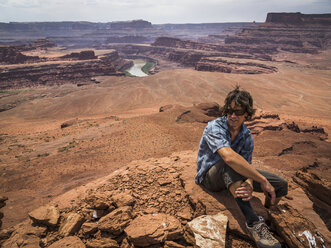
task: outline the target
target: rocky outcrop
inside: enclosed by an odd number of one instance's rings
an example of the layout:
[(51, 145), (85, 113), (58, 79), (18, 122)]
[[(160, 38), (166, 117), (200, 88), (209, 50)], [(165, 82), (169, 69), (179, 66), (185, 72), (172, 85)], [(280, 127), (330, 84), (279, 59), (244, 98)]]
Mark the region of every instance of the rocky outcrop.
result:
[(157, 46), (177, 48), (195, 50), (211, 51), (227, 53), (232, 53), (236, 54), (240, 53), (249, 54), (254, 54), (258, 59), (260, 54), (268, 54), (277, 53), (277, 49), (271, 49), (267, 46), (261, 47), (255, 47), (243, 46), (233, 45), (231, 46), (227, 45), (223, 45), (204, 43), (197, 42), (193, 41), (177, 39), (178, 38), (164, 37), (160, 37), (151, 45)]
[(153, 25), (149, 22), (144, 20), (131, 20), (133, 21), (128, 21), (112, 22), (111, 24), (111, 28), (114, 29), (123, 29), (132, 28), (136, 29), (151, 28), (152, 26)]
[[(129, 45), (121, 46), (117, 45), (113, 47), (119, 51), (125, 56), (143, 56), (157, 60), (167, 60), (183, 67), (191, 67), (197, 70), (212, 71), (216, 71), (230, 73), (268, 73), (278, 71), (275, 67), (268, 66), (262, 63), (233, 61), (233, 59), (251, 59), (265, 61), (271, 61), (271, 56), (267, 53), (273, 53), (277, 50), (272, 51), (269, 47), (260, 48), (256, 47), (248, 47), (235, 45), (233, 46), (225, 46), (201, 43), (190, 41), (186, 41), (178, 39), (166, 37), (160, 37), (150, 46)], [(228, 60), (225, 58), (233, 58)]]
[(331, 201), (330, 197), (331, 191), (331, 181), (329, 164), (325, 161), (321, 160), (315, 162), (311, 165), (298, 170), (293, 178), (294, 182), (301, 186), (312, 201), (319, 214), (321, 218), (325, 223), (328, 229), (331, 230)]
[(301, 248), (312, 247), (321, 248), (328, 247), (328, 242), (316, 229), (313, 223), (307, 219), (295, 209), (291, 207), (287, 204), (283, 204), (276, 207), (271, 211), (271, 218), (277, 230), (280, 235), (285, 241), (287, 245), (291, 248)]
[(115, 51), (106, 55), (102, 59), (87, 61), (73, 61), (65, 65), (64, 67), (62, 63), (43, 64), (37, 65), (31, 65), (23, 67), (9, 67), (0, 69), (0, 89), (6, 89), (26, 87), (30, 87), (40, 85), (61, 85), (66, 83), (75, 84), (81, 84), (85, 83), (90, 84), (96, 83), (91, 79), (96, 76), (103, 76), (108, 75), (119, 76), (123, 76), (122, 70), (123, 70), (131, 66), (132, 61), (127, 61), (119, 57), (118, 53)]
[(244, 44), (250, 46), (257, 46), (261, 47), (268, 46), (280, 51), (286, 51), (296, 53), (306, 53), (315, 54), (322, 49), (326, 49), (330, 47), (331, 31), (330, 27), (331, 21), (331, 14), (311, 15), (306, 15), (299, 13), (268, 13), (266, 22), (260, 25), (244, 28), (241, 33), (225, 38), (225, 43), (230, 45), (239, 44)]
[[(244, 223), (244, 217), (238, 214), (238, 209), (235, 202), (226, 191), (215, 194), (208, 192), (194, 183), (196, 154), (191, 151), (159, 159), (152, 159), (141, 161), (135, 161), (113, 173), (99, 184), (85, 190), (87, 195), (82, 199), (78, 199), (75, 204), (70, 204), (59, 209), (60, 215), (58, 223), (54, 227), (46, 226), (39, 221), (34, 223), (30, 220), (15, 226), (14, 230), (8, 230), (2, 239), (3, 247), (10, 247), (17, 244), (21, 245), (32, 244), (36, 247), (61, 247), (63, 241), (69, 247), (77, 247), (73, 244), (89, 247), (153, 247), (153, 245), (171, 248), (194, 247), (208, 247), (200, 243), (204, 241), (217, 247), (221, 247), (225, 244), (230, 247), (252, 247), (248, 236), (240, 223)], [(316, 229), (311, 223), (290, 206), (272, 212), (272, 220), (284, 246), (295, 247), (296, 243), (306, 245), (308, 230), (319, 246), (319, 236), (328, 244), (327, 238), (317, 234)], [(269, 216), (258, 198), (254, 197), (252, 203), (259, 215)], [(200, 104), (201, 109), (206, 109), (207, 104)], [(74, 235), (63, 238), (67, 234)], [(275, 117), (271, 113), (269, 117)], [(301, 133), (292, 132), (298, 135)]]
[(331, 24), (331, 14), (303, 14), (299, 12), (295, 12), (297, 13), (269, 13), (267, 14), (266, 23), (272, 23), (288, 25), (313, 25), (326, 26), (330, 26)]
[[(219, 106), (217, 103), (213, 102), (214, 103), (202, 103), (195, 105), (194, 105), (190, 108), (185, 108), (182, 113), (178, 116), (177, 117), (176, 122), (180, 123), (187, 122), (197, 122), (206, 123), (211, 120), (215, 119), (215, 117), (219, 117), (221, 116), (221, 112), (220, 111)], [(174, 107), (171, 108), (166, 106), (165, 107), (161, 107), (162, 111), (165, 111), (170, 110)], [(175, 107), (180, 108), (179, 106), (175, 106)]]
[(222, 58), (215, 57), (209, 58), (211, 57), (207, 58), (203, 58), (196, 63), (195, 68), (196, 70), (201, 71), (212, 71), (229, 73), (246, 74), (252, 74), (271, 73), (276, 72), (278, 71), (276, 67), (272, 66), (268, 66), (261, 63), (245, 62), (238, 62), (228, 61)]
[(59, 57), (62, 59), (73, 59), (82, 60), (95, 59), (98, 57), (96, 56), (95, 55), (94, 51), (90, 50), (85, 50), (87, 51), (83, 51), (75, 53), (76, 52), (69, 54)]
[(21, 53), (17, 48), (9, 46), (4, 46), (6, 47), (0, 47), (0, 64), (20, 64), (28, 62), (34, 62), (39, 60), (39, 57), (37, 56), (27, 56)]

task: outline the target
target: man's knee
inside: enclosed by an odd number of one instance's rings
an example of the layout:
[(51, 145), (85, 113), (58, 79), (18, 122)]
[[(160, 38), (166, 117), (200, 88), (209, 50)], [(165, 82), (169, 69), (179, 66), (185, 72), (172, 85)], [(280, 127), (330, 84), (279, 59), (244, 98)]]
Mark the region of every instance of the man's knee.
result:
[(238, 187), (240, 187), (240, 186), (243, 182), (243, 180), (239, 180), (241, 181), (237, 181), (231, 184), (228, 188), (231, 193), (232, 194), (235, 199), (236, 197), (236, 196), (235, 192)]
[(288, 184), (287, 180), (286, 180), (282, 178), (280, 178), (279, 183), (279, 185), (276, 193), (276, 197), (278, 198), (284, 196), (288, 194)]

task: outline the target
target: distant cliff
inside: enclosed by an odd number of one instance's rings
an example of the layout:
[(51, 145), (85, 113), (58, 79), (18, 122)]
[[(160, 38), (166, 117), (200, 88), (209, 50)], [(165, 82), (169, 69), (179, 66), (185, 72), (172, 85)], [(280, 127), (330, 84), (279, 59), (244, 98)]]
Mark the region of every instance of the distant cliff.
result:
[(113, 22), (111, 24), (111, 28), (115, 29), (132, 28), (138, 29), (145, 28), (152, 28), (152, 23), (147, 21), (141, 20), (135, 20), (131, 21), (115, 22)]
[(299, 12), (295, 12), (297, 13), (269, 13), (267, 14), (266, 23), (274, 23), (302, 25), (315, 25), (331, 25), (331, 14), (302, 14)]
[(137, 29), (146, 28), (150, 28), (153, 26), (150, 22), (142, 20), (135, 20), (131, 21), (115, 22), (102, 23), (84, 22), (86, 21), (78, 22), (18, 22), (0, 23), (0, 31), (26, 31), (24, 32), (31, 31), (36, 31), (40, 32), (45, 31), (72, 31), (70, 30), (77, 31), (88, 30), (111, 29), (115, 29), (132, 28)]

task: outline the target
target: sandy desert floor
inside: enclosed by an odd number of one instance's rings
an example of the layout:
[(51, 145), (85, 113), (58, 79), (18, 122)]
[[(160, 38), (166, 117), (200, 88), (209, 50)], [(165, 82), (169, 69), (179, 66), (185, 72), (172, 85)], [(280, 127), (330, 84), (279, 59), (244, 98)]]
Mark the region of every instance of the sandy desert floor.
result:
[[(0, 113), (0, 194), (7, 196), (8, 200), (4, 211), (3, 227), (9, 227), (25, 219), (29, 211), (76, 187), (101, 178), (135, 160), (143, 160), (170, 156), (174, 152), (189, 150), (196, 154), (204, 123), (176, 123), (175, 120), (185, 107), (204, 102), (215, 102), (222, 103), (227, 94), (237, 83), (252, 93), (256, 107), (265, 111), (279, 114), (281, 118), (296, 122), (301, 127), (319, 126), (323, 128), (329, 135), (331, 130), (331, 61), (330, 50), (318, 55), (298, 55), (291, 58), (297, 63), (274, 62), (280, 71), (275, 74), (245, 75), (195, 71), (190, 69), (181, 69), (161, 72), (154, 75), (142, 78), (114, 77), (99, 77), (100, 84), (78, 87), (74, 85), (65, 85), (58, 87), (40, 87), (5, 91), (0, 93), (0, 106), (9, 104), (17, 107)], [(159, 108), (168, 104), (178, 104), (184, 106), (166, 114), (159, 112)], [(257, 140), (256, 148), (258, 156), (263, 157), (264, 142)], [(277, 58), (278, 61), (286, 60), (289, 55), (284, 53)], [(68, 122), (68, 127), (61, 129), (61, 124)], [(278, 149), (276, 144), (269, 149)], [(286, 141), (286, 135), (282, 138)]]

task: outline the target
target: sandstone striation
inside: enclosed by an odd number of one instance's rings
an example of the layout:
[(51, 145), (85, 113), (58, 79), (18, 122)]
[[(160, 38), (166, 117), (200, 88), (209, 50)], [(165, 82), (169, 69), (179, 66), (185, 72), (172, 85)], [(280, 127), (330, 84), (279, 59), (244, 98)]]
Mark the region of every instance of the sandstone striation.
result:
[(95, 59), (98, 57), (96, 56), (95, 55), (94, 51), (90, 50), (85, 50), (87, 51), (76, 52), (78, 53), (73, 53), (59, 57), (62, 59), (68, 59), (66, 58), (73, 59), (82, 60)]
[[(122, 71), (132, 65), (132, 61), (126, 61), (119, 57), (118, 53), (114, 51), (99, 59), (84, 61), (75, 61), (65, 64), (65, 67), (62, 62), (47, 64), (33, 64), (22, 67), (4, 67), (0, 68), (0, 89), (9, 89), (27, 87), (31, 87), (41, 85), (61, 85), (67, 83), (74, 83), (79, 84), (88, 83), (90, 84), (95, 82), (91, 78), (98, 76), (108, 75), (119, 76), (125, 75)], [(92, 53), (90, 52), (86, 53), (84, 52), (77, 55), (80, 59), (82, 57), (86, 58), (87, 54), (91, 58)], [(76, 55), (69, 55), (71, 57)]]
[(5, 47), (0, 47), (0, 64), (20, 64), (28, 62), (34, 62), (39, 61), (39, 57), (37, 56), (27, 56), (21, 53), (17, 48), (9, 46), (3, 46)]
[(331, 31), (330, 27), (331, 19), (331, 14), (311, 15), (306, 15), (299, 13), (268, 13), (267, 18), (265, 23), (255, 27), (244, 28), (242, 32), (236, 35), (225, 38), (225, 44), (243, 44), (251, 46), (268, 46), (280, 51), (286, 51), (296, 53), (306, 53), (315, 54), (330, 47)]
[(295, 12), (297, 13), (269, 13), (267, 14), (266, 23), (280, 23), (286, 25), (310, 25), (327, 26), (331, 25), (331, 14), (303, 14), (299, 12)]
[(271, 213), (271, 218), (274, 223), (277, 230), (290, 248), (301, 248), (312, 247), (321, 248), (328, 247), (324, 237), (317, 230), (313, 223), (307, 219), (296, 210), (291, 207), (287, 204), (277, 206)]

